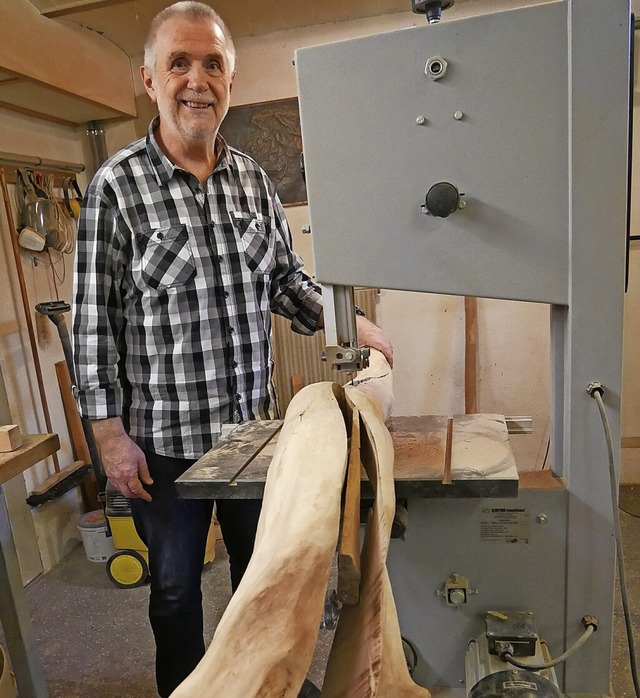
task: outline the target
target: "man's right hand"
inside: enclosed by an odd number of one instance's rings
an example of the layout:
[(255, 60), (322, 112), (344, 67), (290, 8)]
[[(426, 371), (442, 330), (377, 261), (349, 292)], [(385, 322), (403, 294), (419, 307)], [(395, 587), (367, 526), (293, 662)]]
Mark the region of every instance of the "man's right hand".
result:
[(144, 454), (137, 444), (126, 434), (121, 419), (118, 417), (100, 420), (93, 420), (91, 424), (105, 473), (117, 490), (127, 498), (140, 498), (146, 501), (151, 501), (151, 495), (144, 489), (144, 485), (151, 485), (153, 481), (150, 475)]

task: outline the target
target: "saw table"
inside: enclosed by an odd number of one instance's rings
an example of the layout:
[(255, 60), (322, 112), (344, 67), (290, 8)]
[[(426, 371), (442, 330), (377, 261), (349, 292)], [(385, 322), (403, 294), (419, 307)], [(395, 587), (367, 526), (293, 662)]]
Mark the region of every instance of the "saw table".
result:
[[(397, 498), (516, 497), (518, 492), (518, 474), (509, 442), (508, 430), (517, 428), (515, 421), (508, 426), (504, 416), (493, 414), (475, 414), (450, 417), (438, 416), (404, 416), (390, 418), (388, 425), (393, 441), (395, 456), (395, 485)], [(262, 498), (268, 469), (276, 448), (281, 420), (248, 422), (241, 424), (187, 470), (175, 483), (179, 496), (185, 498)], [(371, 486), (363, 473), (362, 497), (372, 496)]]

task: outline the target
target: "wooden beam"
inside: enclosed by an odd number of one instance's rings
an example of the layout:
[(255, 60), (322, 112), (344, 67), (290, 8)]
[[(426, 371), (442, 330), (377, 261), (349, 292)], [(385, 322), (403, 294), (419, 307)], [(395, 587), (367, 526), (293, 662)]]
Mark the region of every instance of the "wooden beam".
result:
[[(0, 3), (0, 25), (4, 29), (0, 46), (0, 70), (99, 105), (103, 108), (97, 112), (112, 111), (114, 116), (136, 116), (135, 92), (129, 57), (117, 46), (96, 32), (71, 22), (56, 22), (43, 15), (29, 0), (13, 0), (9, 3)], [(94, 118), (112, 118), (107, 116), (98, 116)]]
[(345, 490), (338, 564), (337, 596), (341, 603), (352, 605), (358, 602), (361, 577), (360, 548), (360, 498), (362, 465), (360, 455), (360, 422), (359, 413), (353, 411), (346, 485)]
[(76, 123), (54, 116), (16, 105), (11, 104), (0, 100), (0, 108), (27, 116), (71, 127), (77, 127)]
[(133, 0), (75, 0), (41, 12), (42, 15), (48, 18), (57, 18), (81, 12), (103, 9), (116, 6), (122, 4), (128, 4)]
[(477, 298), (468, 296), (464, 300), (465, 322), (465, 414), (473, 414), (478, 412), (477, 403)]

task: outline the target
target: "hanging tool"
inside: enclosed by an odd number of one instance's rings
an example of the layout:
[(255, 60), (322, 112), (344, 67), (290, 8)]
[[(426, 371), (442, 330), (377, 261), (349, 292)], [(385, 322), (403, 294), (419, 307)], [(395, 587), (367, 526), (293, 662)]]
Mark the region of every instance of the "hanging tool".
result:
[[(30, 343), (33, 361), (36, 373), (37, 382), (43, 410), (46, 428), (49, 433), (53, 433), (49, 411), (36, 342), (28, 297), (18, 244), (18, 235), (13, 217), (5, 173), (4, 169), (0, 169), (0, 179), (5, 209), (16, 267), (25, 317)], [(60, 466), (56, 452), (52, 456), (55, 471), (60, 473)]]
[[(75, 219), (79, 218), (81, 204), (83, 196), (75, 177), (66, 177), (63, 181), (63, 190), (65, 210), (70, 218)], [(71, 193), (72, 189), (75, 194), (74, 198)]]

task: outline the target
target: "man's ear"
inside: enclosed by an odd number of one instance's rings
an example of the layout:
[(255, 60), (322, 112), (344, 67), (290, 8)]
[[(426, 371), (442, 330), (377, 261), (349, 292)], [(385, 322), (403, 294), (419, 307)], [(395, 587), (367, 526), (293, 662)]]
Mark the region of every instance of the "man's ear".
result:
[(144, 85), (145, 89), (151, 100), (155, 103), (157, 102), (157, 98), (156, 93), (154, 86), (153, 73), (150, 69), (143, 65), (140, 69), (140, 73), (143, 85)]
[(236, 75), (236, 71), (234, 71), (231, 76), (229, 86), (229, 93), (231, 93), (233, 87), (234, 81)]

